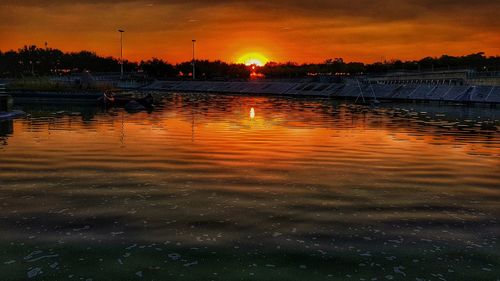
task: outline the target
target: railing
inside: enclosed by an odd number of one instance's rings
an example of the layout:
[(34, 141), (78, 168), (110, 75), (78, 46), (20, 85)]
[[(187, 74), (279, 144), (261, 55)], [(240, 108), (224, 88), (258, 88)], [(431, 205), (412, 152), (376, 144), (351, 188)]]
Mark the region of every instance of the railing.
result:
[(468, 74), (468, 78), (480, 78), (487, 77), (500, 78), (500, 71), (487, 71), (483, 72), (472, 72)]

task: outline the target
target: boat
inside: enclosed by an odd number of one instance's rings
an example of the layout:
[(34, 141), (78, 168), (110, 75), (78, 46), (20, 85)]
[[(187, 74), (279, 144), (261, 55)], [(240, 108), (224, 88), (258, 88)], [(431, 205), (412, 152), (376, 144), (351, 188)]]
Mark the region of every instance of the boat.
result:
[(108, 107), (109, 106), (113, 106), (115, 103), (115, 97), (111, 94), (109, 94), (105, 92), (104, 91), (103, 96), (102, 96), (97, 99), (98, 104)]
[(98, 98), (97, 100), (98, 104), (99, 104), (106, 107), (111, 107), (115, 106), (119, 107), (123, 107), (130, 103), (131, 102), (136, 102), (146, 108), (152, 108), (154, 105), (154, 100), (153, 95), (149, 94), (144, 97), (140, 98), (125, 97), (121, 97), (113, 95), (114, 94), (104, 92), (102, 97)]
[(17, 110), (13, 110), (15, 111), (7, 112), (0, 112), (0, 120), (6, 120), (13, 119), (18, 117), (25, 116), (26, 114), (25, 112)]

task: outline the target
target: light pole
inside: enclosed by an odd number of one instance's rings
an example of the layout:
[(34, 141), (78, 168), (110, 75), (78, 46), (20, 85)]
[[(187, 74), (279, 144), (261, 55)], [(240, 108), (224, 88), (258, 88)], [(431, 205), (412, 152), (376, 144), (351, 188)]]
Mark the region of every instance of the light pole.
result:
[(123, 33), (126, 31), (119, 29), (118, 31), (120, 34), (120, 58), (121, 72), (120, 79), (123, 79), (124, 74), (123, 61)]
[(192, 75), (194, 81), (196, 79), (195, 72), (195, 45), (196, 41), (194, 38), (192, 41), (192, 52), (193, 56), (192, 61), (192, 66), (193, 68)]

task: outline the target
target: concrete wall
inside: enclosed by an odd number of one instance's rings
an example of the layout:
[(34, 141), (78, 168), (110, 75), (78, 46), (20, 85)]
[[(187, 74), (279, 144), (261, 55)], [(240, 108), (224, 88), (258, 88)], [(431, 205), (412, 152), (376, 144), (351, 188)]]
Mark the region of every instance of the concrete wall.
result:
[(369, 100), (376, 99), (403, 100), (439, 101), (460, 102), (491, 103), (500, 103), (500, 86), (476, 86), (454, 85), (407, 84), (376, 84), (364, 83), (360, 84), (354, 83), (349, 84), (339, 83), (319, 83), (305, 82), (301, 83), (289, 82), (221, 82), (199, 81), (158, 81), (142, 89), (179, 92), (235, 93), (254, 94), (284, 95), (297, 96), (314, 96), (338, 98), (361, 99)]

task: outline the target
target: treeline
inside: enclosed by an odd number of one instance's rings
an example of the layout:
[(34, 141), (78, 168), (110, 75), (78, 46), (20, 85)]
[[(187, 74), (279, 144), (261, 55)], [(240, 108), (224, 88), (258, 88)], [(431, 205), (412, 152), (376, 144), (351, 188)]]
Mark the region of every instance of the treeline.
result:
[[(58, 49), (46, 48), (40, 48), (34, 46), (26, 46), (16, 51), (0, 52), (0, 77), (17, 77), (36, 76), (63, 75), (73, 73), (79, 73), (83, 71), (90, 71), (91, 73), (102, 72), (120, 72), (120, 60), (112, 57), (102, 57), (92, 52), (85, 51), (65, 53)], [(124, 60), (124, 71), (128, 73), (145, 74), (147, 77), (158, 78), (190, 77), (192, 70), (192, 66), (191, 62), (186, 62), (174, 65), (159, 59), (153, 58), (153, 59), (137, 63)], [(241, 64), (230, 64), (220, 61), (196, 60), (196, 75), (201, 79), (249, 78), (251, 71), (247, 66)]]
[[(196, 78), (201, 79), (248, 79), (254, 71), (268, 78), (300, 78), (319, 74), (342, 75), (348, 75), (364, 73), (383, 73), (397, 71), (423, 71), (457, 69), (472, 69), (478, 71), (500, 71), (500, 56), (487, 57), (483, 52), (463, 56), (450, 56), (444, 55), (437, 58), (427, 57), (420, 60), (408, 61), (395, 60), (366, 64), (359, 62), (344, 62), (342, 58), (329, 59), (322, 63), (316, 64), (277, 63), (273, 62), (268, 63), (264, 66), (252, 68), (241, 64), (227, 63), (220, 61), (196, 60)], [(92, 52), (85, 51), (65, 53), (58, 49), (46, 48), (39, 48), (35, 46), (25, 46), (24, 48), (14, 51), (0, 52), (0, 77), (19, 77), (34, 76), (63, 75), (85, 71), (95, 72), (120, 72), (120, 61), (112, 57), (101, 57)], [(151, 78), (191, 78), (192, 66), (191, 62), (185, 62), (173, 65), (160, 59), (154, 59), (138, 62), (124, 61), (124, 70), (128, 73), (135, 73)]]
[(380, 63), (381, 62), (366, 65), (366, 72), (373, 73), (387, 72), (404, 70), (411, 71), (422, 71), (464, 69), (469, 69), (481, 72), (488, 71), (500, 71), (500, 56), (485, 56), (484, 52), (480, 52), (463, 56), (455, 56), (443, 55), (440, 57), (427, 57), (420, 60), (406, 61), (396, 60), (392, 60), (388, 62)]
[[(111, 72), (119, 70), (119, 61), (111, 57), (101, 57), (92, 52), (86, 51), (75, 52), (69, 53), (65, 53), (57, 49), (47, 48), (38, 48), (35, 46), (25, 46), (24, 48), (14, 51), (0, 52), (0, 76), (7, 77), (34, 76), (39, 76), (54, 75), (75, 72), (79, 72), (86, 70), (93, 72)], [(124, 66), (128, 69), (135, 69), (137, 64), (125, 61)]]
[(395, 60), (366, 64), (359, 62), (344, 62), (342, 58), (330, 59), (321, 64), (298, 64), (290, 62), (288, 63), (269, 63), (260, 69), (261, 73), (270, 78), (288, 77), (292, 78), (299, 77), (303, 77), (314, 74), (322, 73), (344, 75), (349, 75), (366, 73), (370, 73), (374, 74), (401, 71), (437, 71), (463, 69), (469, 69), (481, 72), (488, 71), (500, 71), (500, 56), (492, 56), (488, 57), (482, 52), (463, 56), (452, 56), (444, 55), (438, 58), (428, 57), (418, 60), (407, 61)]

